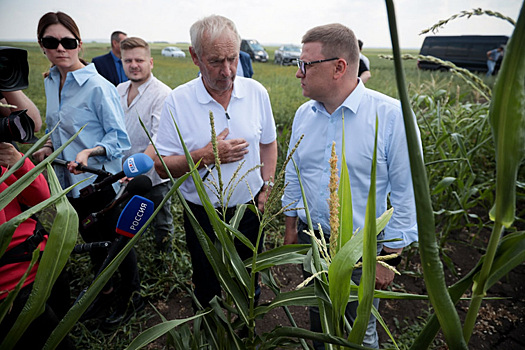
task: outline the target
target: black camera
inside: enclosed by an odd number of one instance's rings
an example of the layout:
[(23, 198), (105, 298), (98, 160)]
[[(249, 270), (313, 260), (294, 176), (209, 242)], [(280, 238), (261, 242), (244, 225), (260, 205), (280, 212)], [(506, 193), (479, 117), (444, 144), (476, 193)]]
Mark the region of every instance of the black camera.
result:
[(38, 139), (34, 135), (34, 121), (26, 114), (27, 110), (20, 110), (11, 113), (8, 117), (4, 117), (0, 118), (0, 142), (12, 142), (14, 141), (22, 143), (35, 143)]
[[(28, 82), (29, 68), (27, 59), (28, 55), (26, 50), (12, 47), (0, 46), (0, 99), (2, 91), (15, 91), (24, 89), (28, 87)], [(0, 118), (0, 142), (9, 142), (34, 143), (37, 139), (34, 135), (34, 121), (26, 114), (27, 110), (14, 111), (7, 117)]]
[(27, 59), (28, 55), (26, 50), (12, 47), (0, 46), (0, 91), (11, 91), (22, 90), (28, 87), (28, 82), (29, 68)]

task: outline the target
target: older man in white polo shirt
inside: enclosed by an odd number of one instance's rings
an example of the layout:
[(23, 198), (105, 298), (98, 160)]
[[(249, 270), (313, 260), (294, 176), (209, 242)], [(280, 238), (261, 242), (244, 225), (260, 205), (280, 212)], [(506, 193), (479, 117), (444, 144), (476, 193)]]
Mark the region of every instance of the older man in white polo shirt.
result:
[[(228, 207), (225, 221), (229, 219), (236, 205), (251, 202), (253, 195), (258, 203), (258, 209), (263, 210), (275, 171), (277, 155), (276, 131), (268, 93), (262, 85), (255, 80), (236, 76), (241, 40), (234, 23), (228, 19), (220, 16), (210, 16), (196, 22), (190, 29), (191, 41), (190, 53), (194, 63), (200, 68), (201, 76), (175, 89), (167, 99), (162, 113), (157, 140), (157, 146), (172, 175), (178, 178), (189, 170), (172, 117), (179, 127), (185, 142), (195, 162), (201, 160), (200, 176), (205, 177), (208, 170), (203, 165), (211, 167), (215, 162), (211, 144), (209, 112), (213, 112), (223, 179), (227, 184), (243, 161), (239, 175), (262, 163), (261, 168), (249, 173), (245, 179), (249, 186), (243, 181), (236, 187), (227, 203), (223, 202), (208, 188), (208, 196), (215, 207)], [(215, 295), (220, 295), (220, 286), (188, 220), (185, 218), (186, 237), (192, 260), (195, 294), (201, 304), (206, 306)], [(180, 189), (197, 220), (211, 239), (215, 240), (215, 235), (195, 189), (194, 183), (190, 178), (181, 185)], [(247, 210), (239, 227), (240, 231), (255, 244), (259, 227), (258, 216)], [(250, 257), (253, 253), (242, 244), (237, 244), (237, 250), (242, 260)], [(156, 168), (162, 178), (168, 176), (157, 158)], [(206, 179), (218, 178), (216, 168)]]

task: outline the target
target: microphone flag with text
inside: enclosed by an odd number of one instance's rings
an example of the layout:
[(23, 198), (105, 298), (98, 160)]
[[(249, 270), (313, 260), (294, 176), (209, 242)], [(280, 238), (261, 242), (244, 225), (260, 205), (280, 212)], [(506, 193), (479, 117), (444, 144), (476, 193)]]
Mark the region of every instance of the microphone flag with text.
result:
[(129, 201), (123, 210), (118, 220), (116, 228), (116, 233), (126, 237), (131, 238), (140, 230), (152, 215), (154, 211), (154, 205), (152, 201), (139, 195), (134, 195)]
[(109, 215), (113, 218), (112, 222), (116, 223), (117, 219), (116, 210), (120, 210), (119, 205), (125, 202), (133, 196), (136, 195), (145, 195), (151, 190), (152, 186), (151, 179), (145, 175), (139, 175), (128, 182), (121, 185), (121, 188), (112, 201), (101, 210), (90, 214), (82, 221), (82, 229), (86, 230), (88, 228), (92, 225), (98, 222), (101, 217)]

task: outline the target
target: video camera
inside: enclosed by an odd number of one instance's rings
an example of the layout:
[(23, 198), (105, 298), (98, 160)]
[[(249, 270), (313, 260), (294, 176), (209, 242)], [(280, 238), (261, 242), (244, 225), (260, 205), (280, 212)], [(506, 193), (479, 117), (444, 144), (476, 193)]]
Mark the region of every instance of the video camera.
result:
[(27, 58), (27, 51), (22, 49), (12, 47), (0, 46), (0, 91), (11, 91), (22, 90), (28, 87), (28, 78), (29, 70)]
[[(22, 49), (4, 46), (0, 46), (0, 99), (3, 98), (1, 91), (7, 92), (12, 91), (22, 90), (28, 87), (28, 80), (29, 70), (27, 58), (27, 51)], [(14, 141), (24, 143), (33, 143), (37, 140), (34, 136), (34, 122), (26, 113), (27, 109), (11, 113), (8, 117), (0, 118), (0, 142), (10, 142)]]

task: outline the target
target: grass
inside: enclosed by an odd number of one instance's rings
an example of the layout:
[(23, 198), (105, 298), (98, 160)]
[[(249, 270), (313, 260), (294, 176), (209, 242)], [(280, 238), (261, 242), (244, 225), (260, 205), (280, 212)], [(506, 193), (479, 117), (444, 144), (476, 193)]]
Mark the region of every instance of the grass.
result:
[[(448, 72), (418, 71), (415, 61), (405, 61), (404, 65), (410, 98), (421, 130), (434, 209), (439, 223), (438, 237), (442, 245), (447, 241), (450, 232), (463, 226), (477, 231), (486, 224), (473, 210), (477, 208), (488, 208), (492, 202), (494, 170), (494, 148), (487, 123), (488, 105), (460, 79)], [(151, 301), (168, 298), (176, 291), (185, 290), (189, 282), (190, 272), (189, 256), (185, 248), (181, 206), (175, 199), (172, 209), (175, 216), (175, 231), (173, 235), (173, 250), (161, 259), (156, 255), (152, 235), (148, 233), (138, 245), (139, 263), (143, 292)], [(267, 63), (254, 63), (254, 78), (264, 85), (269, 93), (279, 136), (279, 165), (286, 153), (291, 125), (296, 109), (307, 100), (302, 95), (294, 66), (273, 65), (273, 52), (277, 47), (267, 47), (271, 60)], [(140, 321), (152, 316), (143, 313), (134, 322), (112, 334), (104, 334), (79, 323), (74, 329), (73, 336), (79, 348), (122, 348), (143, 328)], [(182, 59), (162, 57), (159, 51), (169, 44), (152, 44), (155, 76), (172, 88), (195, 78), (199, 72), (189, 56), (187, 45), (177, 45), (186, 52), (187, 57)], [(44, 120), (46, 104), (42, 73), (49, 69), (49, 63), (36, 43), (9, 43), (1, 42), (0, 45), (20, 47), (29, 51), (30, 85), (25, 91), (38, 107)], [(397, 91), (392, 61), (379, 58), (380, 54), (390, 55), (390, 50), (368, 49), (363, 52), (370, 59), (372, 77), (366, 85), (370, 88), (397, 98)], [(73, 295), (88, 284), (91, 277), (84, 272), (89, 270), (89, 260), (87, 256), (73, 256), (70, 261)], [(273, 246), (282, 245), (283, 219), (279, 218), (272, 222), (267, 233), (267, 243)], [(107, 44), (84, 43), (84, 57), (88, 62), (94, 57), (106, 53), (109, 49)], [(518, 178), (519, 183), (524, 183), (525, 174), (522, 168)], [(491, 87), (494, 83), (494, 78), (482, 78)], [(453, 268), (453, 263), (443, 256), (444, 260)], [(518, 199), (523, 201), (523, 185), (521, 192)], [(402, 53), (417, 54), (413, 49)], [(44, 129), (36, 135), (43, 136)], [(163, 262), (159, 268), (159, 259)]]

